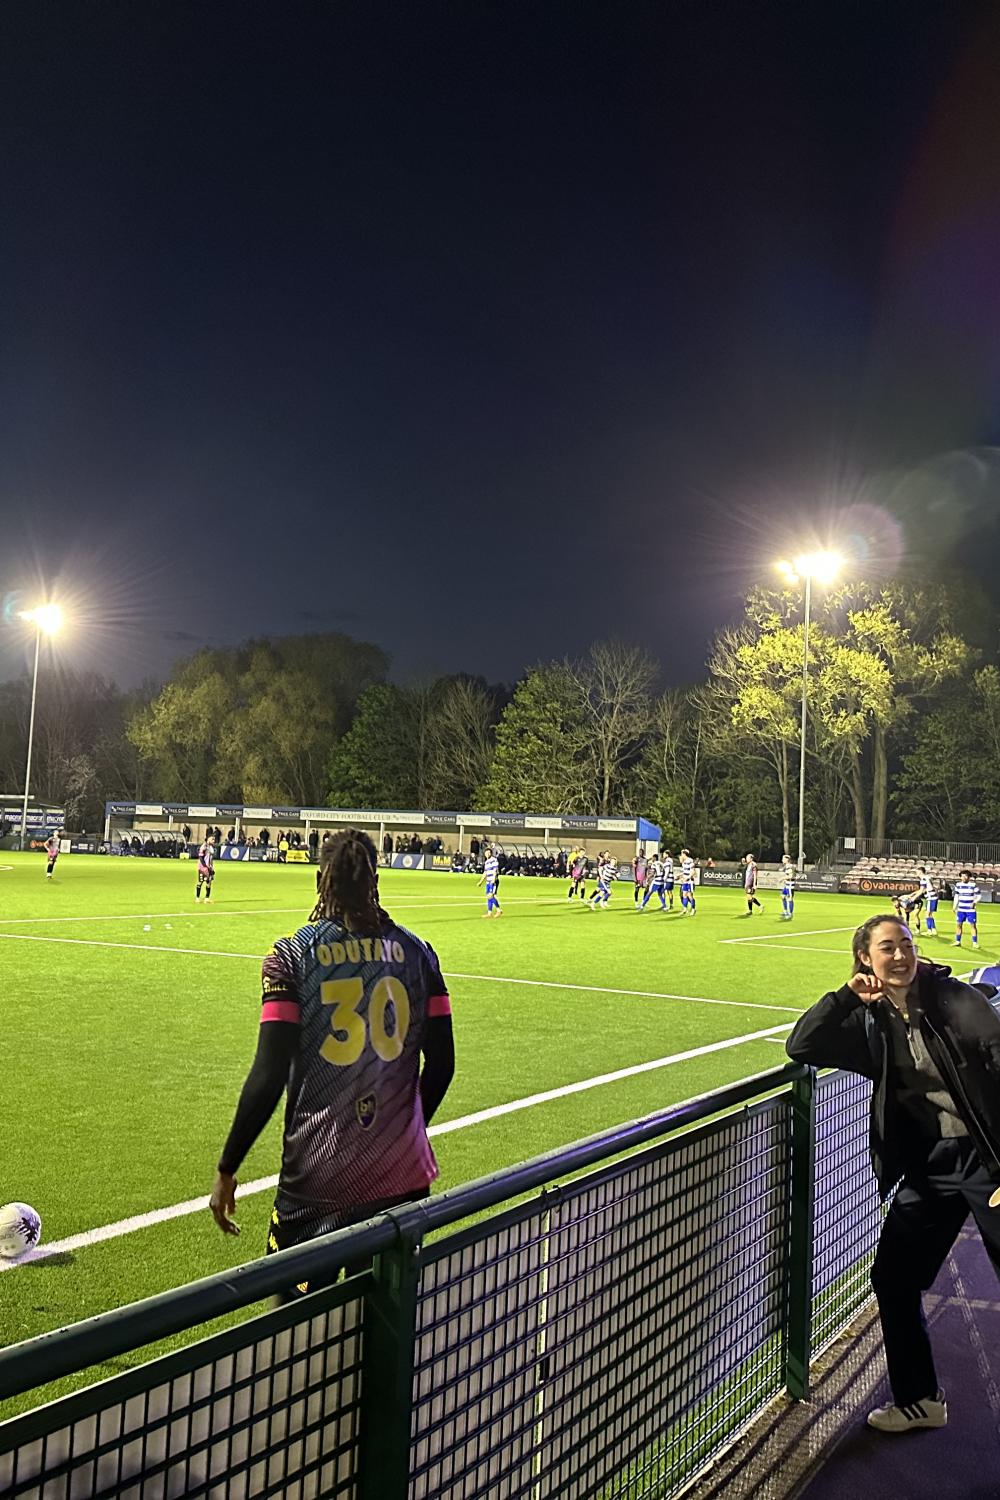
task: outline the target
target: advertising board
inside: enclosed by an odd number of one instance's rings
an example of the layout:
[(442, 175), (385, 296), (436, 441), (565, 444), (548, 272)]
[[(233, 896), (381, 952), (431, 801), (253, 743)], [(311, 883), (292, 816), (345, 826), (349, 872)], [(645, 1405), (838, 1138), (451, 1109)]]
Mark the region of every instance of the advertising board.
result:
[(743, 887), (743, 873), (740, 869), (731, 870), (712, 867), (702, 867), (700, 873), (700, 885), (705, 886), (716, 886), (734, 888)]

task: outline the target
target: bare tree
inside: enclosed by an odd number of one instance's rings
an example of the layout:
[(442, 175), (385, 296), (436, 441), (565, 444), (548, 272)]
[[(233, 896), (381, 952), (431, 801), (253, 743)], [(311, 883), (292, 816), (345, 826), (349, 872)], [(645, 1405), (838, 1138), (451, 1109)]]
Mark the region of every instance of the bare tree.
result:
[(581, 701), (593, 766), (597, 813), (606, 814), (624, 806), (630, 772), (637, 762), (650, 726), (652, 713), (651, 695), (657, 672), (655, 663), (643, 650), (613, 640), (594, 643), (587, 658), (582, 662), (567, 664)]
[(496, 714), (495, 699), (481, 682), (465, 677), (455, 677), (443, 687), (431, 720), (431, 740), (427, 760), (427, 788), (435, 806), (462, 808), (470, 807), (473, 794), (488, 778), (494, 751)]

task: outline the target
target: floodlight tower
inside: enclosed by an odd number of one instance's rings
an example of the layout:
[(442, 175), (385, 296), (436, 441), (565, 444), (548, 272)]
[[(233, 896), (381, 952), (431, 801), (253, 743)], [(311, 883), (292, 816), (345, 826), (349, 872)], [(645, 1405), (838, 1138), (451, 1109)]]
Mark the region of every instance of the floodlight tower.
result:
[(804, 584), (804, 621), (801, 701), (797, 868), (801, 874), (805, 866), (804, 833), (805, 779), (806, 765), (806, 738), (808, 711), (809, 634), (811, 606), (811, 588), (813, 580), (823, 585), (833, 582), (844, 561), (838, 553), (829, 550), (796, 556), (792, 562), (780, 561), (776, 566), (790, 585)]
[(24, 848), (26, 833), (37, 687), (41, 638), (43, 634), (51, 635), (61, 627), (63, 617), (61, 608), (56, 604), (49, 603), (39, 605), (33, 609), (19, 612), (19, 617), (35, 626), (35, 645), (24, 791), (20, 832), (20, 848)]

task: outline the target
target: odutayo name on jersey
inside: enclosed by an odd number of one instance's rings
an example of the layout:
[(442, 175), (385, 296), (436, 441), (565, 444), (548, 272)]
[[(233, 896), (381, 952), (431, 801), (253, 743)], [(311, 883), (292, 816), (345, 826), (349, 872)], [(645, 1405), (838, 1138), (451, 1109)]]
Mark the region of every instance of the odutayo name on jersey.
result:
[[(405, 954), (402, 944), (396, 940), (378, 938), (360, 937), (330, 943), (320, 942), (315, 949), (317, 961), (323, 968), (365, 962), (393, 963), (399, 965), (405, 963)], [(285, 934), (286, 939), (296, 938), (299, 928)], [(276, 956), (276, 948), (272, 946), (265, 957), (271, 958)]]

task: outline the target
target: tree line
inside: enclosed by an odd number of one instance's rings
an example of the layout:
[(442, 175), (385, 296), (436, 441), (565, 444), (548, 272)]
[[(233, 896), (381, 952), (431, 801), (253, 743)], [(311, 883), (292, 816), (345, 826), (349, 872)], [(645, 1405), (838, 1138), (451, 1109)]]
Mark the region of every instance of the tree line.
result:
[[(661, 666), (643, 649), (618, 640), (597, 641), (582, 658), (538, 662), (512, 686), (461, 673), (405, 686), (388, 681), (389, 661), (380, 647), (339, 634), (259, 639), (231, 649), (201, 651), (180, 663), (164, 686), (125, 693), (96, 676), (52, 671), (40, 682), (33, 791), (64, 802), (71, 826), (99, 826), (105, 798), (305, 805), (648, 815), (670, 841), (722, 857), (752, 850), (773, 857), (790, 847), (796, 822), (803, 639), (802, 600), (798, 590), (759, 589), (748, 595), (741, 619), (715, 636), (700, 683), (663, 689)], [(858, 581), (814, 595), (809, 651), (806, 824), (808, 853), (820, 854), (837, 835), (993, 838), (1000, 813), (1000, 674), (994, 611), (972, 584), (952, 581), (879, 585)], [(0, 760), (7, 789), (21, 787), (30, 685), (22, 678), (0, 685)]]

